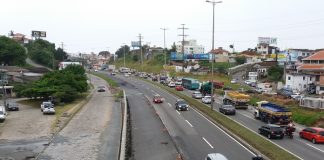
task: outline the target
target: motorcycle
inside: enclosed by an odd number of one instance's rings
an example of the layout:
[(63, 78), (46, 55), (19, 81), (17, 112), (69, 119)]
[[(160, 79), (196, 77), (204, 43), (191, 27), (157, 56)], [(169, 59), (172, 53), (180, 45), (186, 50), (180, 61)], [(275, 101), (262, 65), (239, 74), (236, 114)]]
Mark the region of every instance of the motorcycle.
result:
[(288, 127), (288, 125), (285, 129), (285, 135), (289, 137), (291, 139), (293, 139), (293, 132), (295, 132), (295, 128), (293, 127)]

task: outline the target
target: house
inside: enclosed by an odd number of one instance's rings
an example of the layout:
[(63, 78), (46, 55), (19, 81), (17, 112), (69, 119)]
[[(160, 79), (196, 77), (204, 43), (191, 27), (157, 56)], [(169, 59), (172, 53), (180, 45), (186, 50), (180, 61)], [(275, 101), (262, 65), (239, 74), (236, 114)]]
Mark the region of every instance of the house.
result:
[(217, 62), (229, 62), (230, 52), (226, 50), (222, 49), (222, 47), (218, 47), (220, 48), (212, 50), (209, 52), (214, 55), (214, 61)]
[[(192, 40), (194, 39), (188, 41), (184, 41), (184, 54), (195, 54), (204, 53), (205, 50), (203, 46), (202, 45), (198, 45), (196, 40)], [(180, 42), (180, 43), (176, 45), (176, 50), (178, 53), (182, 53), (182, 42)]]
[(16, 41), (17, 42), (21, 44), (27, 44), (32, 40), (28, 38), (27, 39), (26, 35), (19, 33), (14, 33), (11, 31), (9, 35), (9, 37)]
[(275, 61), (265, 61), (257, 63), (251, 65), (251, 66), (248, 71), (249, 72), (255, 72), (257, 73), (259, 78), (266, 77), (267, 75), (268, 69), (273, 66), (277, 65), (277, 62)]
[(302, 63), (301, 65), (297, 67), (297, 72), (300, 73), (311, 75), (313, 76), (315, 80), (314, 84), (316, 87), (316, 94), (323, 94), (324, 92), (324, 50), (321, 50), (306, 58), (302, 59)]
[(264, 56), (252, 51), (244, 51), (242, 52), (241, 52), (239, 56), (244, 56), (246, 59), (246, 63), (248, 63), (261, 62), (261, 58), (262, 59), (266, 56)]
[(256, 48), (256, 52), (259, 54), (267, 55), (270, 54), (274, 54), (278, 52), (279, 52), (279, 48), (274, 46), (271, 46), (267, 43), (259, 43)]
[(303, 92), (308, 90), (308, 86), (311, 84), (315, 83), (315, 78), (317, 78), (313, 75), (301, 73), (286, 73), (286, 88), (289, 88), (293, 90), (297, 90), (299, 92)]

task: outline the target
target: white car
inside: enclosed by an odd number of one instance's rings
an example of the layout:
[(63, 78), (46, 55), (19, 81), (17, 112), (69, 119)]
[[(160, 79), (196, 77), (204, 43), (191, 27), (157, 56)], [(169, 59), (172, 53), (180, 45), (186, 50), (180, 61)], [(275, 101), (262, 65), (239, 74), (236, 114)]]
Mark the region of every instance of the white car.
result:
[(7, 114), (4, 106), (0, 106), (0, 122), (1, 122), (5, 121), (6, 117)]
[(201, 99), (203, 97), (202, 93), (198, 92), (200, 91), (196, 91), (192, 93), (192, 97), (196, 99)]
[(202, 102), (206, 104), (210, 104), (212, 99), (211, 96), (205, 96), (202, 98)]
[(171, 87), (175, 87), (175, 85), (176, 87), (175, 82), (172, 82), (172, 81), (168, 83), (168, 86)]
[(182, 81), (177, 81), (176, 80), (175, 85), (182, 85)]
[(48, 101), (44, 101), (46, 102), (42, 102), (41, 107), (41, 111), (43, 112), (45, 108), (54, 108), (54, 104)]
[(233, 84), (238, 82), (237, 81), (236, 79), (235, 79), (233, 79), (229, 82)]
[(43, 114), (55, 114), (55, 111), (54, 107), (45, 107), (43, 110)]
[(248, 85), (250, 85), (252, 82), (253, 84), (253, 82), (249, 80), (245, 80), (244, 83)]

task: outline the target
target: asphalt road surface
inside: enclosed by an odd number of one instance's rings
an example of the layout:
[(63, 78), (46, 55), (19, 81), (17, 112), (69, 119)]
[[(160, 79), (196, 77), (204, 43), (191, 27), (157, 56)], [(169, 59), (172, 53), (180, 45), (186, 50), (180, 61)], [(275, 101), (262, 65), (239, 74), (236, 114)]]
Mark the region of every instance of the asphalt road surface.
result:
[[(153, 104), (153, 106), (160, 117), (175, 144), (176, 147), (186, 160), (195, 160), (204, 159), (208, 153), (221, 153), (229, 159), (251, 159), (254, 155), (254, 153), (250, 151), (227, 134), (194, 109), (190, 107), (190, 111), (185, 111), (179, 112), (174, 109), (174, 105), (177, 98), (174, 96), (152, 85), (132, 77), (126, 77), (118, 75), (110, 77), (116, 80), (121, 81), (124, 86), (125, 84), (134, 86), (138, 89), (138, 93), (142, 93), (151, 100), (154, 94), (159, 94), (165, 98), (165, 102), (161, 104)], [(148, 148), (143, 146), (134, 146), (135, 150), (140, 147)], [(146, 126), (153, 129), (157, 126)], [(143, 116), (146, 114), (143, 113), (136, 116)], [(154, 149), (149, 148), (153, 154)], [(136, 99), (139, 101), (140, 98)]]

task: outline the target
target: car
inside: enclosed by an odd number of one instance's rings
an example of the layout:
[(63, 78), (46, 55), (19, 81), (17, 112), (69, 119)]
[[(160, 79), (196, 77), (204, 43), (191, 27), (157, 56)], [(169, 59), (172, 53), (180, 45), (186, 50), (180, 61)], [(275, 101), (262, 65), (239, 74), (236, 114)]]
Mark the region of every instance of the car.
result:
[(156, 103), (163, 103), (164, 99), (163, 97), (157, 94), (153, 96), (153, 102)]
[(106, 90), (105, 91), (105, 86), (98, 86), (97, 89), (98, 92), (105, 92)]
[(111, 75), (114, 76), (117, 74), (114, 72), (112, 72)]
[(48, 101), (44, 101), (43, 103), (42, 101), (41, 108), (42, 113), (44, 109), (44, 108), (48, 108), (49, 107), (54, 108), (54, 104), (52, 102)]
[(96, 69), (93, 71), (98, 72), (98, 70)]
[(237, 79), (233, 79), (229, 82), (233, 84), (237, 83)]
[(6, 116), (7, 114), (4, 106), (0, 106), (0, 122), (4, 122), (6, 118)]
[(6, 105), (6, 109), (9, 111), (19, 111), (19, 105), (16, 103), (12, 102), (8, 102)]
[(209, 104), (211, 103), (212, 99), (212, 97), (208, 95), (204, 96), (202, 99), (202, 103)]
[(298, 93), (293, 93), (291, 96), (290, 94), (290, 98), (296, 99), (294, 98), (301, 96), (301, 94), (297, 92)]
[(258, 93), (260, 93), (260, 94), (265, 92), (265, 90), (261, 88), (257, 88), (254, 90)]
[(176, 85), (175, 90), (179, 91), (183, 91), (184, 90), (183, 86), (179, 85)]
[(129, 77), (131, 75), (128, 73), (124, 73), (125, 78), (126, 77)]
[(182, 85), (182, 81), (180, 80), (178, 80), (174, 83), (177, 85)]
[(179, 111), (188, 111), (189, 110), (189, 106), (186, 101), (182, 99), (178, 99), (175, 104), (175, 109)]
[(248, 85), (250, 85), (252, 82), (253, 84), (253, 82), (249, 80), (245, 80), (244, 83)]
[(55, 114), (55, 111), (54, 107), (45, 107), (43, 110), (43, 114)]
[(219, 113), (220, 112), (226, 115), (231, 115), (229, 114), (234, 115), (236, 114), (236, 110), (234, 106), (230, 105), (221, 105), (219, 109)]
[(205, 160), (228, 160), (223, 154), (219, 153), (210, 153), (206, 156)]
[(299, 132), (300, 139), (301, 138), (303, 138), (309, 140), (313, 143), (315, 144), (318, 143), (323, 143), (324, 141), (324, 128), (313, 127), (310, 127), (306, 128)]
[(281, 126), (273, 124), (268, 124), (261, 126), (258, 130), (260, 135), (261, 134), (267, 136), (267, 138), (271, 139), (274, 138), (278, 138), (283, 139), (284, 135), (284, 131), (282, 127), (281, 129)]
[(192, 94), (192, 98), (199, 99), (201, 99), (203, 97), (202, 93), (201, 93), (198, 91), (194, 91)]
[(171, 87), (175, 87), (175, 85), (176, 87), (175, 82), (172, 81), (168, 83), (168, 86)]
[(299, 95), (295, 96), (292, 98), (296, 101), (300, 101), (300, 99), (301, 99), (305, 96)]
[(252, 87), (257, 87), (257, 83), (253, 82), (249, 84), (248, 85)]

